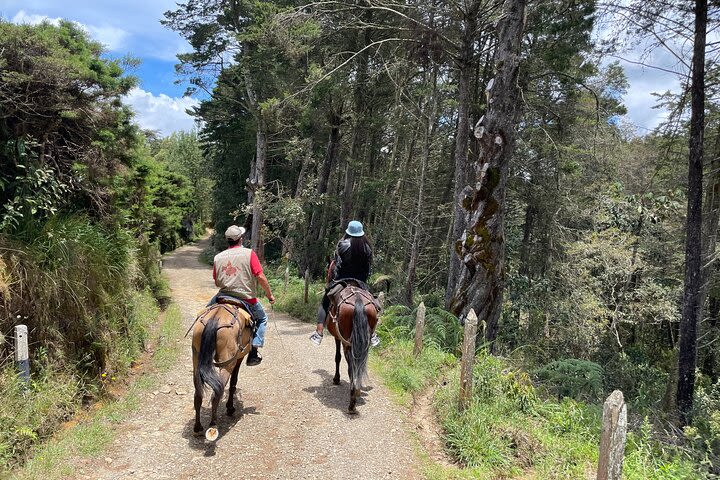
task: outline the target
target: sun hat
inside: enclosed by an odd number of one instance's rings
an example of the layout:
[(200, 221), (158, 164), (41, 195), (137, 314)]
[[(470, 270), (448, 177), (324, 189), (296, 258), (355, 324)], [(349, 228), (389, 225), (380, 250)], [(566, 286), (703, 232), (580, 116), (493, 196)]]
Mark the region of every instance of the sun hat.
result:
[(235, 225), (231, 225), (225, 232), (225, 237), (230, 240), (235, 241), (239, 240), (243, 236), (246, 231), (245, 227), (240, 227)]
[(363, 230), (363, 226), (361, 222), (353, 220), (349, 222), (346, 232), (349, 235), (353, 237), (361, 237), (365, 235)]

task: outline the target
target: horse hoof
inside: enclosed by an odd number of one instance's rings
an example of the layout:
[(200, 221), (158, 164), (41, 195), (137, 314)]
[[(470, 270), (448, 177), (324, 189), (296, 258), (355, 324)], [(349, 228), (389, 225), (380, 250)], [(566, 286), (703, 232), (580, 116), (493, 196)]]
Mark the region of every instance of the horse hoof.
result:
[(228, 408), (226, 413), (228, 414), (226, 415), (232, 417), (234, 414), (236, 410), (234, 407), (232, 408)]
[(196, 425), (193, 430), (193, 435), (198, 437), (203, 435), (203, 427), (200, 425)]
[(335, 385), (339, 385), (340, 383), (340, 378), (333, 378), (333, 384)]
[(219, 432), (217, 428), (215, 427), (209, 427), (206, 431), (205, 433), (205, 437), (207, 441), (213, 442), (217, 440), (219, 436)]

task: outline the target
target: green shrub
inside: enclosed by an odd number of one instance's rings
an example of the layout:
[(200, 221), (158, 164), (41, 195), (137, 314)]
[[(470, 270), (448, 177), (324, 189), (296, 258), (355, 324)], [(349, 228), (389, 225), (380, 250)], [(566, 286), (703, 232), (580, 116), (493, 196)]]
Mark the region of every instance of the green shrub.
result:
[(317, 316), (317, 310), (324, 293), (324, 285), (318, 284), (310, 284), (308, 294), (308, 304), (304, 300), (304, 280), (296, 278), (291, 278), (287, 290), (284, 289), (284, 280), (273, 278), (270, 282), (273, 293), (276, 298), (275, 308), (305, 322), (315, 323)]
[(595, 400), (599, 398), (602, 392), (603, 369), (599, 364), (590, 361), (574, 359), (563, 359), (554, 361), (539, 369), (535, 373), (540, 380), (557, 396), (558, 400), (567, 397), (578, 399)]
[(391, 389), (400, 394), (408, 393), (412, 394), (420, 392), (426, 388), (434, 381), (438, 380), (444, 370), (454, 365), (458, 361), (455, 357), (432, 347), (424, 349), (418, 357), (413, 356), (413, 343), (407, 340), (401, 340), (393, 343), (384, 348), (380, 356), (373, 359), (373, 364), (379, 371), (385, 382)]
[[(15, 372), (14, 366), (8, 357), (0, 371), (0, 396), (3, 400), (3, 407), (0, 411), (0, 470), (18, 465), (37, 443), (47, 439), (56, 429), (58, 424), (70, 417), (79, 406), (81, 397), (88, 394), (95, 395), (102, 386), (96, 382), (97, 378), (88, 377), (78, 372), (72, 364), (63, 365), (49, 355), (45, 347), (34, 351), (31, 368), (31, 381), (27, 390)], [(159, 311), (153, 297), (148, 293), (138, 293), (132, 297), (127, 319), (127, 334), (113, 339), (110, 345), (113, 354), (102, 377), (104, 382), (111, 382), (114, 377), (126, 371), (131, 361), (139, 357), (151, 325), (156, 321)]]
[[(462, 328), (459, 324), (456, 316), (438, 307), (433, 307), (426, 310), (425, 324), (423, 336), (423, 344), (428, 347), (433, 347), (445, 352), (459, 354), (462, 337)], [(382, 313), (377, 331), (383, 340), (390, 343), (414, 338), (417, 309), (411, 311), (408, 307), (400, 305), (390, 305)]]
[[(628, 402), (634, 409), (643, 412), (656, 413), (659, 405), (663, 400), (668, 379), (667, 372), (648, 364), (646, 359), (635, 354), (635, 358), (625, 354), (618, 354), (604, 364), (604, 384), (606, 392), (618, 389), (623, 392)], [(677, 359), (673, 358), (668, 363), (675, 363)]]

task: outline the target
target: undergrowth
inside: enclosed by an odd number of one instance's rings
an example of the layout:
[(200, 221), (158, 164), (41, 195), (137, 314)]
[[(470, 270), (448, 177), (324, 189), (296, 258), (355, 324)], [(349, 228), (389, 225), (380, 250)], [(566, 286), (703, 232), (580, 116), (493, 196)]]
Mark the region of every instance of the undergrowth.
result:
[[(52, 217), (45, 222), (28, 221), (22, 224), (10, 235), (0, 235), (0, 395), (4, 404), (0, 412), (0, 469), (20, 465), (34, 447), (52, 435), (59, 424), (75, 412), (83, 399), (88, 400), (101, 396), (105, 385), (114, 378), (122, 376), (132, 361), (140, 356), (147, 341), (150, 327), (169, 298), (167, 283), (160, 274), (158, 247), (141, 238), (134, 238), (120, 228), (94, 222), (82, 215)], [(16, 376), (12, 360), (14, 326), (22, 323), (28, 326), (31, 367), (31, 381), (27, 388)]]
[[(428, 462), (424, 473), (432, 479), (466, 478), (491, 479), (508, 478), (569, 479), (594, 478), (597, 461), (602, 407), (569, 398), (558, 400), (543, 397), (537, 383), (525, 371), (516, 368), (505, 360), (480, 350), (475, 357), (473, 395), (469, 406), (462, 412), (459, 408), (459, 358), (455, 355), (461, 338), (455, 318), (440, 310), (428, 309), (423, 351), (416, 359), (413, 355), (414, 313), (404, 307), (387, 308), (378, 329), (383, 345), (371, 363), (387, 385), (398, 394), (401, 402), (409, 403), (413, 396), (429, 388), (435, 389), (434, 408), (443, 432), (446, 451), (462, 466), (447, 468)], [(682, 479), (703, 478), (685, 452), (668, 448), (654, 439), (651, 426), (647, 423), (637, 431), (629, 433), (624, 466), (624, 478), (631, 480), (650, 479)]]
[(272, 278), (269, 280), (273, 294), (276, 298), (275, 308), (289, 314), (294, 317), (306, 322), (315, 322), (317, 317), (317, 310), (324, 293), (324, 285), (315, 283), (309, 284), (308, 297), (308, 303), (304, 302), (304, 280), (297, 278), (290, 278), (287, 291), (284, 286), (284, 279)]
[(34, 352), (31, 368), (31, 381), (27, 386), (17, 375), (11, 358), (7, 358), (0, 370), (0, 396), (4, 404), (0, 412), (0, 467), (11, 468), (20, 464), (35, 446), (51, 436), (59, 424), (74, 414), (80, 406), (82, 397), (90, 398), (102, 395), (103, 384), (108, 384), (125, 373), (131, 362), (140, 356), (151, 325), (157, 318), (159, 311), (154, 299), (149, 292), (135, 294), (132, 298), (127, 321), (131, 330), (128, 336), (118, 341), (114, 349), (113, 367), (100, 375), (100, 384), (93, 378), (79, 374), (72, 366), (63, 366), (49, 357), (44, 349)]
[(76, 425), (61, 431), (49, 441), (38, 448), (22, 468), (13, 472), (13, 477), (19, 480), (42, 478), (48, 480), (63, 479), (77, 476), (71, 459), (78, 457), (96, 457), (101, 455), (114, 437), (114, 427), (125, 420), (127, 415), (140, 408), (142, 396), (149, 390), (157, 387), (159, 375), (171, 369), (183, 344), (175, 342), (182, 334), (182, 315), (178, 306), (172, 304), (163, 317), (163, 321), (157, 332), (157, 341), (153, 355), (149, 363), (149, 373), (140, 377), (130, 385), (126, 393), (117, 400), (100, 401), (99, 407), (86, 417), (80, 419)]

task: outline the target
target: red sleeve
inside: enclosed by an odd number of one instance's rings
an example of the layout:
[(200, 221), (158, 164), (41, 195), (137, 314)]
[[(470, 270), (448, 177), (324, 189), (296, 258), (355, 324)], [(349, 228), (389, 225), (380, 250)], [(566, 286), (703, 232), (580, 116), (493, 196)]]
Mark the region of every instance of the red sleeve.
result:
[(213, 266), (213, 280), (217, 281), (217, 276), (214, 264)]
[(250, 262), (251, 270), (253, 275), (257, 277), (258, 276), (263, 273), (263, 270), (258, 258), (255, 252), (251, 250)]

